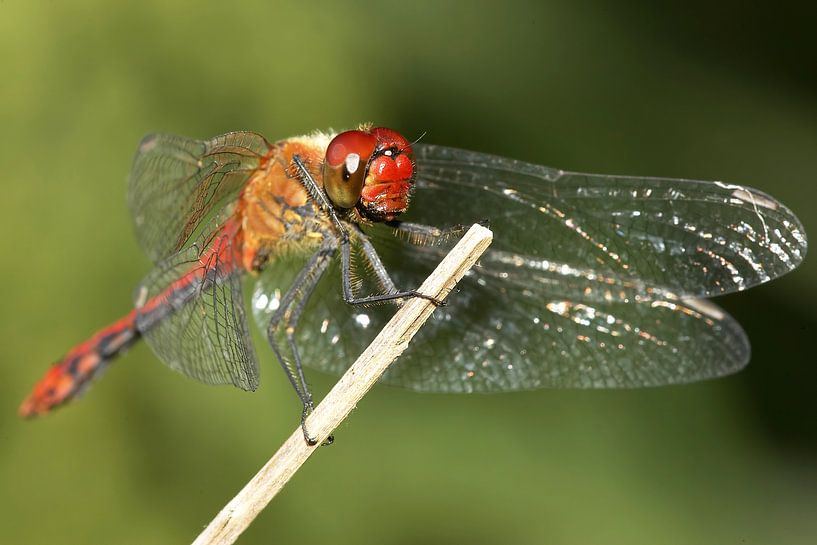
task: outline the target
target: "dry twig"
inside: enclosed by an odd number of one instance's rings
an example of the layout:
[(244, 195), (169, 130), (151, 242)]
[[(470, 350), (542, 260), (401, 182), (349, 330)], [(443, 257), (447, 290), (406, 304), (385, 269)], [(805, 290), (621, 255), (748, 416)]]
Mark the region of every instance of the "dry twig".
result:
[[(426, 299), (414, 298), (407, 301), (381, 331), (371, 344), (341, 378), (308, 418), (307, 427), (320, 444), (335, 430), (394, 360), (406, 349), (410, 340), (433, 312), (434, 304)], [(232, 544), (317, 448), (306, 443), (302, 430), (298, 427), (276, 453), (230, 502), (219, 513), (196, 539), (192, 545)], [(492, 232), (479, 225), (474, 225), (438, 266), (418, 290), (422, 293), (443, 300), (466, 272), (473, 266), (492, 240)]]

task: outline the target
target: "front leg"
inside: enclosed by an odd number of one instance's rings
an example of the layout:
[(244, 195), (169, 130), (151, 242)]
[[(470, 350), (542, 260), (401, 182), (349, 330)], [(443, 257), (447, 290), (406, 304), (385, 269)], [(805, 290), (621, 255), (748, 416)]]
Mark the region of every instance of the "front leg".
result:
[(348, 304), (355, 305), (376, 304), (405, 298), (416, 297), (428, 300), (438, 306), (445, 306), (445, 302), (435, 297), (421, 293), (416, 290), (399, 291), (396, 287), (387, 270), (374, 247), (360, 228), (355, 225), (354, 230), (355, 237), (361, 244), (363, 254), (369, 265), (376, 275), (384, 293), (380, 294), (361, 297), (356, 296), (352, 287), (351, 254), (351, 242), (349, 238), (340, 240), (342, 284), (344, 301)]

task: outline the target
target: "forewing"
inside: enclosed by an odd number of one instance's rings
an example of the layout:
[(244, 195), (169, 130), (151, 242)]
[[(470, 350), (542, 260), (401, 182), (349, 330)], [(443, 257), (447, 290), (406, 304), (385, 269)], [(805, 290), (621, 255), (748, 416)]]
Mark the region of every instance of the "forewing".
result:
[(741, 290), (767, 281), (794, 269), (806, 255), (806, 236), (799, 221), (793, 213), (770, 196), (751, 188), (718, 182), (598, 175), (572, 173), (479, 153), (431, 145), (420, 145), (416, 147), (417, 183), (406, 219), (435, 225), (472, 222), (488, 218), (495, 237), (491, 250), (556, 264), (625, 284), (635, 283), (673, 293), (677, 297), (705, 297)]
[[(742, 329), (732, 318), (707, 301), (654, 299), (640, 302), (600, 298), (595, 302), (580, 302), (551, 294), (550, 286), (561, 274), (558, 269), (544, 273), (530, 260), (521, 265), (514, 263), (514, 276), (510, 276), (505, 262), (482, 259), (447, 300), (448, 306), (438, 308), (402, 356), (383, 377), (384, 382), (420, 391), (439, 392), (492, 392), (551, 387), (605, 388), (651, 386), (687, 382), (724, 375), (738, 370), (748, 362), (750, 348)], [(307, 307), (297, 333), (304, 364), (330, 373), (341, 374), (358, 356), (397, 309), (395, 304), (355, 309), (343, 303), (339, 288), (339, 271), (336, 265), (321, 281)], [(416, 287), (445, 253), (445, 248), (415, 247), (384, 237), (382, 229), (369, 230), (399, 288)], [(259, 280), (253, 295), (253, 311), (262, 328), (298, 267), (282, 260), (272, 263)], [(616, 293), (633, 288), (613, 283), (605, 286)], [(565, 284), (576, 282), (566, 268)]]
[(256, 390), (259, 378), (257, 359), (249, 335), (244, 309), (240, 275), (231, 259), (231, 237), (217, 233), (209, 239), (202, 238), (158, 264), (136, 290), (137, 327), (160, 360), (176, 371), (207, 384), (232, 384), (244, 390)]
[(156, 263), (180, 250), (194, 236), (201, 225), (208, 224), (211, 217), (233, 201), (242, 187), (269, 151), (270, 145), (262, 136), (249, 132), (232, 132), (207, 140), (195, 140), (173, 135), (155, 134), (145, 137), (138, 148), (129, 180), (128, 200), (139, 243), (146, 254)]

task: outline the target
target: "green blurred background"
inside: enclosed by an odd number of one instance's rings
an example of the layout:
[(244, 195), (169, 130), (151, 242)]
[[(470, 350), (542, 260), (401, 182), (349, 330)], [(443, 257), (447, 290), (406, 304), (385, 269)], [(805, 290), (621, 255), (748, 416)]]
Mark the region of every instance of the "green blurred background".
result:
[[(168, 370), (142, 345), (117, 362), (83, 401), (38, 422), (19, 421), (15, 407), (50, 362), (99, 327), (130, 310), (131, 290), (149, 268), (132, 235), (125, 199), (125, 180), (136, 144), (144, 133), (163, 130), (202, 138), (235, 129), (253, 129), (275, 139), (326, 127), (345, 128), (367, 119), (436, 142), (582, 171), (717, 179), (756, 186), (789, 204), (813, 236), (817, 231), (817, 73), (814, 69), (816, 8), (781, 3), (754, 13), (735, 0), (717, 4), (695, 0), (673, 8), (650, 3), (434, 2), (190, 2), (155, 0), (138, 2), (5, 0), (0, 3), (0, 163), (3, 191), (0, 416), (0, 543), (186, 543), (270, 456), (297, 423), (299, 404), (257, 333), (263, 368), (262, 388), (252, 396), (234, 389), (203, 387)], [(817, 542), (817, 373), (813, 349), (817, 318), (817, 266), (812, 258), (800, 270), (770, 285), (719, 301), (745, 326), (755, 348), (751, 365), (738, 376), (696, 385), (639, 391), (547, 391), (495, 396), (426, 396), (376, 387), (337, 433), (337, 444), (316, 454), (243, 537), (241, 543), (495, 543), (804, 544)], [(321, 395), (331, 386), (333, 378), (313, 373), (310, 380)]]

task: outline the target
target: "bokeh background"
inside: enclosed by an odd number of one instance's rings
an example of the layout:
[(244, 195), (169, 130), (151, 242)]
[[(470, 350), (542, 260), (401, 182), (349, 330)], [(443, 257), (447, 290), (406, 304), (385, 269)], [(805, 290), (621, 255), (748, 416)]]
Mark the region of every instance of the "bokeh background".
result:
[[(813, 236), (817, 233), (817, 80), (813, 6), (779, 4), (754, 12), (735, 0), (713, 3), (694, 0), (671, 7), (645, 2), (312, 2), (147, 0), (140, 2), (5, 0), (0, 3), (0, 178), (2, 201), (0, 340), (0, 543), (187, 543), (274, 451), (297, 423), (299, 404), (257, 332), (263, 368), (262, 388), (254, 395), (196, 384), (164, 368), (143, 345), (121, 358), (83, 401), (38, 422), (18, 421), (16, 405), (50, 362), (99, 327), (130, 310), (131, 290), (149, 268), (132, 235), (125, 199), (125, 178), (137, 143), (144, 133), (163, 130), (202, 138), (235, 129), (254, 129), (274, 139), (326, 127), (345, 128), (370, 119), (432, 142), (480, 150), (574, 170), (726, 180), (756, 186), (789, 204)], [(817, 377), (814, 352), (817, 318), (817, 263), (810, 258), (799, 270), (771, 284), (719, 301), (745, 325), (754, 347), (753, 363), (739, 375), (703, 384), (638, 391), (546, 391), (494, 396), (424, 396), (379, 386), (337, 432), (337, 445), (319, 452), (245, 534), (240, 543), (623, 543), (804, 544), (817, 542)], [(320, 396), (334, 379), (313, 372), (310, 380)]]

